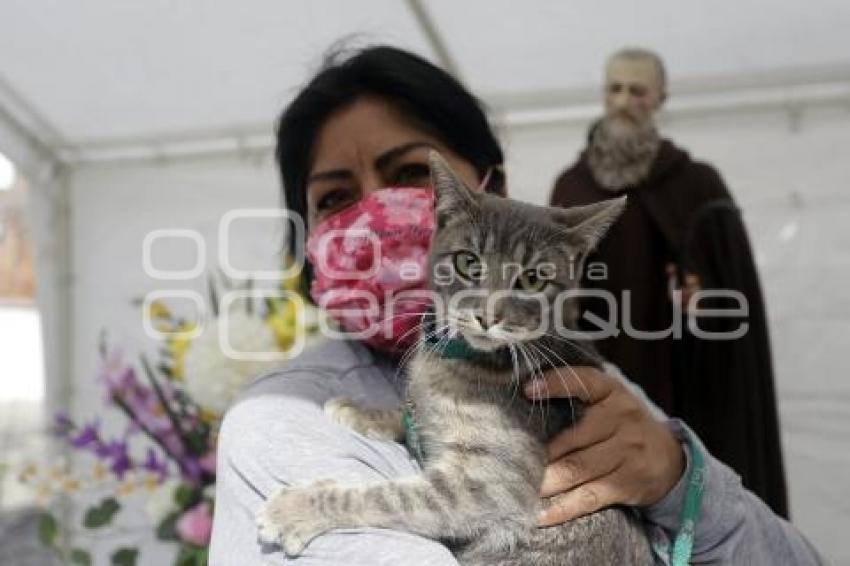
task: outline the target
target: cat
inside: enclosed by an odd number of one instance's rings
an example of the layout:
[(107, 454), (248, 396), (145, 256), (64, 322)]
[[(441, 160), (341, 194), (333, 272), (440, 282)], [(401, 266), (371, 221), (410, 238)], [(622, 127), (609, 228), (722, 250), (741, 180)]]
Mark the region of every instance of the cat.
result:
[[(573, 297), (557, 303), (560, 292), (576, 288), (583, 259), (625, 208), (625, 197), (570, 210), (541, 207), (469, 190), (435, 151), (430, 156), (436, 220), (429, 261), (435, 307), (423, 320), (422, 339), (408, 366), (407, 406), (396, 410), (364, 409), (345, 399), (333, 399), (324, 408), (332, 418), (368, 436), (406, 442), (422, 466), (421, 475), (368, 485), (342, 486), (326, 480), (305, 486), (284, 488), (267, 501), (257, 516), (261, 541), (280, 544), (289, 556), (299, 555), (312, 538), (331, 529), (369, 526), (403, 530), (446, 543), (462, 565), (541, 566), (572, 564), (652, 564), (649, 544), (640, 521), (630, 509), (612, 507), (555, 527), (537, 528), (537, 517), (543, 505), (539, 493), (546, 461), (546, 441), (580, 417), (581, 407), (574, 403), (530, 403), (520, 391), (523, 384), (548, 368), (569, 372), (569, 365), (601, 365), (590, 343), (565, 339), (552, 329), (558, 320), (574, 328), (578, 312)], [(501, 291), (503, 297), (487, 306), (487, 300)]]

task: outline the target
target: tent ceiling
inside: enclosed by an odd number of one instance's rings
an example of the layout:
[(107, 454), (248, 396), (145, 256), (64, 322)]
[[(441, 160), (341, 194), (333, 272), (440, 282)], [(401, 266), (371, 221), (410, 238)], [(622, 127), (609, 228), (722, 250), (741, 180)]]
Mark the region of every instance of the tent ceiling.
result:
[[(850, 4), (846, 0), (718, 2), (592, 0), (519, 2), (487, 0), (381, 0), (300, 2), (273, 0), (251, 0), (247, 2), (152, 0), (144, 2), (34, 0), (5, 4), (0, 22), (0, 104), (44, 142), (53, 147), (100, 147), (137, 141), (248, 132), (268, 135), (272, 120), (332, 42), (346, 35), (359, 34), (358, 43), (385, 41), (417, 51), (434, 61), (452, 64), (474, 91), (500, 110), (592, 100), (597, 88), (605, 55), (622, 45), (644, 45), (657, 49), (667, 60), (674, 90), (701, 89), (715, 85), (754, 84), (768, 76), (774, 82), (850, 80)], [(417, 4), (423, 8), (427, 21), (417, 17)], [(427, 18), (437, 35), (428, 35)], [(440, 53), (440, 38), (447, 53)]]
[(406, 6), (393, 0), (371, 0), (373, 9), (361, 11), (348, 2), (282, 2), (273, 0), (241, 2), (182, 2), (167, 0), (136, 2), (37, 0), (6, 5), (0, 28), (0, 66), (7, 82), (69, 141), (77, 141), (267, 124), (320, 58), (320, 53), (339, 37), (357, 30), (430, 54), (426, 39)]
[(846, 32), (850, 17), (850, 4), (844, 0), (819, 0), (810, 4), (764, 0), (741, 2), (682, 2), (678, 0), (652, 0), (644, 2), (601, 0), (525, 3), (484, 0), (473, 2), (475, 9), (456, 10), (457, 2), (450, 0), (434, 0), (428, 4), (465, 76), (473, 87), (487, 94), (514, 94), (525, 91), (582, 89), (598, 83), (605, 58), (610, 52), (625, 45), (649, 46), (662, 54), (673, 78), (683, 80), (722, 76), (735, 76), (850, 61), (850, 41)]

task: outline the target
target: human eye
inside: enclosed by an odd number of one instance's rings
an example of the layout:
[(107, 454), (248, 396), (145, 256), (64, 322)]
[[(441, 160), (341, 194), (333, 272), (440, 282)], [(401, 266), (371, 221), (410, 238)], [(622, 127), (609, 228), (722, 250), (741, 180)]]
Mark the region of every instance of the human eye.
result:
[(320, 214), (326, 214), (340, 209), (352, 203), (355, 199), (354, 191), (350, 189), (340, 188), (333, 188), (323, 192), (316, 200), (316, 211)]
[(428, 186), (431, 182), (429, 166), (425, 163), (411, 162), (399, 166), (391, 177), (392, 184), (399, 186), (408, 186), (417, 187)]

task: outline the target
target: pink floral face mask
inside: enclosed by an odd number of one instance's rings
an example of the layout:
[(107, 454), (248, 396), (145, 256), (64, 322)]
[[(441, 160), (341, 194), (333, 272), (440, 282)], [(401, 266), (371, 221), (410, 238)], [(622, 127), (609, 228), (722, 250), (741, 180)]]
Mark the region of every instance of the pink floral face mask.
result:
[(432, 189), (393, 187), (374, 191), (362, 200), (324, 220), (314, 228), (307, 241), (307, 258), (312, 264), (315, 276), (310, 291), (313, 300), (353, 338), (357, 338), (375, 348), (391, 353), (403, 352), (416, 343), (421, 315), (430, 306), (427, 271), (430, 242), (434, 227), (434, 195)]

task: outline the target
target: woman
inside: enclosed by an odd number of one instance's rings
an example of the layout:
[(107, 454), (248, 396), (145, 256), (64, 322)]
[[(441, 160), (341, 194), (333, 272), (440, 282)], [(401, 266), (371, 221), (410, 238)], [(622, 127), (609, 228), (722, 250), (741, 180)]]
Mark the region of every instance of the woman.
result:
[[(386, 186), (427, 186), (430, 182), (427, 155), (436, 148), (469, 186), (500, 193), (504, 191), (503, 154), (478, 102), (452, 77), (417, 56), (389, 47), (374, 47), (347, 59), (330, 60), (284, 112), (279, 123), (277, 152), (288, 207), (305, 218), (308, 234), (318, 223)], [(704, 496), (693, 539), (693, 562), (818, 564), (816, 554), (790, 524), (774, 516), (762, 502), (741, 487), (737, 475), (706, 453), (681, 422), (667, 419), (622, 377), (588, 368), (577, 368), (577, 375), (566, 382), (551, 374), (547, 386), (532, 383), (526, 392), (529, 397), (563, 396), (580, 390), (588, 407), (580, 424), (554, 438), (549, 448), (550, 461), (540, 496), (555, 496), (555, 503), (540, 519), (541, 526), (556, 524), (612, 504), (632, 505), (640, 510), (661, 564), (666, 561), (670, 545), (679, 530), (690, 470), (696, 465), (683, 443), (689, 439), (705, 460)], [(360, 437), (325, 418), (322, 407), (328, 399), (345, 396), (377, 406), (397, 406), (404, 386), (391, 341), (364, 341), (328, 340), (307, 351), (279, 371), (256, 381), (227, 413), (220, 435), (216, 510), (210, 557), (211, 564), (288, 563), (280, 548), (258, 545), (254, 516), (263, 501), (283, 486), (330, 477), (353, 484), (417, 473), (417, 464), (403, 446)], [(299, 560), (305, 564), (455, 564), (452, 555), (441, 545), (397, 530), (333, 531), (313, 540)]]

